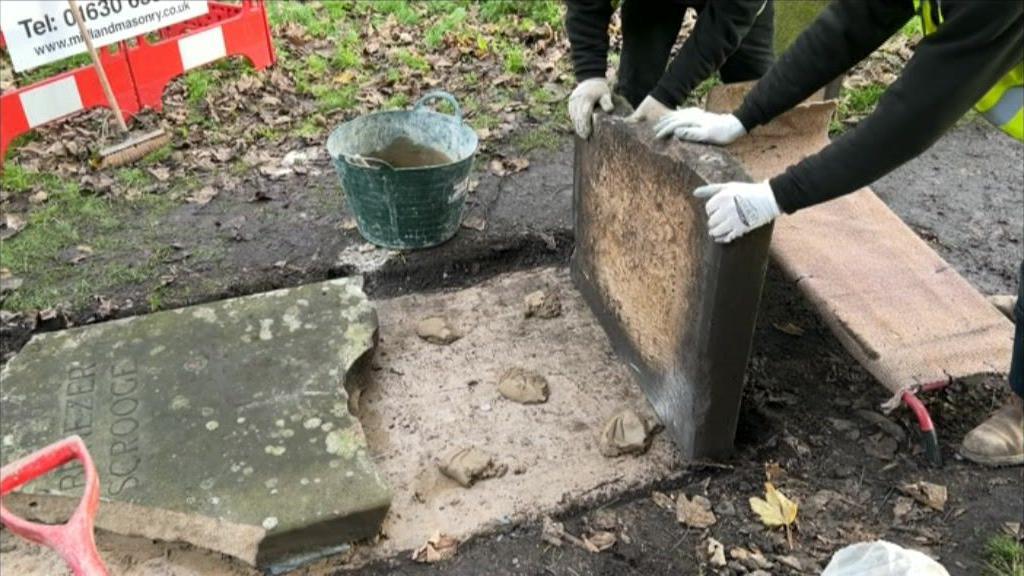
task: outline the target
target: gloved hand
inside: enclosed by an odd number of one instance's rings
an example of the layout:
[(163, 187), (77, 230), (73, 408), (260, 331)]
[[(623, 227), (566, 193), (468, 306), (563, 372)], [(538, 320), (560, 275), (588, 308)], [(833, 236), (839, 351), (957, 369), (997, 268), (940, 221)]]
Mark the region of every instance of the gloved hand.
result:
[(707, 112), (699, 108), (692, 107), (665, 114), (654, 128), (659, 139), (672, 135), (682, 140), (723, 145), (729, 144), (746, 134), (746, 130), (738, 118), (730, 114), (719, 114)]
[(568, 108), (570, 117), (577, 135), (585, 139), (589, 137), (592, 129), (592, 116), (594, 112), (595, 105), (599, 104), (602, 110), (610, 113), (614, 108), (611, 91), (608, 82), (603, 78), (591, 78), (580, 83), (570, 95)]
[(708, 231), (715, 241), (721, 243), (728, 243), (763, 225), (770, 223), (781, 213), (769, 183), (765, 181), (760, 183), (746, 183), (734, 182), (708, 185), (697, 188), (694, 192), (695, 197), (707, 200), (705, 207), (708, 215)]
[(627, 121), (634, 122), (646, 121), (651, 122), (656, 122), (672, 110), (651, 96), (647, 96), (641, 103), (633, 113), (626, 118)]

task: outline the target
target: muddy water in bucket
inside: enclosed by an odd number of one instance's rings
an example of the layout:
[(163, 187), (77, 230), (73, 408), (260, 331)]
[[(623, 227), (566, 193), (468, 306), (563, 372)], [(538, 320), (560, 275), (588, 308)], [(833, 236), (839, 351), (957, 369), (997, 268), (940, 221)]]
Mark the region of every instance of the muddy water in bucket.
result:
[(444, 153), (434, 148), (417, 143), (405, 136), (400, 136), (393, 140), (384, 148), (367, 153), (365, 157), (378, 159), (388, 163), (395, 168), (412, 168), (426, 166), (432, 166), (449, 164), (453, 161)]
[[(463, 122), (457, 101), (449, 93), (433, 92), (423, 96), (411, 110), (392, 110), (373, 113), (350, 120), (334, 130), (328, 140), (327, 147), (339, 176), (346, 203), (355, 217), (360, 234), (373, 244), (394, 249), (413, 249), (434, 246), (446, 241), (457, 233), (469, 187), (468, 181), (478, 143), (475, 131)], [(442, 114), (429, 109), (424, 105), (435, 98), (448, 101), (455, 115)]]

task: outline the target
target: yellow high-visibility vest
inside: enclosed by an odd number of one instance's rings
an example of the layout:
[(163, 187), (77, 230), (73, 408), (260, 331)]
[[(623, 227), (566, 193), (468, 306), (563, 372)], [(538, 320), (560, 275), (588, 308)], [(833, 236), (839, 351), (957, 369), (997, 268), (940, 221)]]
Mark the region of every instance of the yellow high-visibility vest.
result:
[[(987, 120), (1017, 140), (1024, 141), (1024, 61), (1021, 61), (992, 87), (975, 105), (975, 109)], [(934, 0), (914, 0), (922, 20), (924, 34), (928, 35), (936, 31), (942, 23), (942, 16)]]

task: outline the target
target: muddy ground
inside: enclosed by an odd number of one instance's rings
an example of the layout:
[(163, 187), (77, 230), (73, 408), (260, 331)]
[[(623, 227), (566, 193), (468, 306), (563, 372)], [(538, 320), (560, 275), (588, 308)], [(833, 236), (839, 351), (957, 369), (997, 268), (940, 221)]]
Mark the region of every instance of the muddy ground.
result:
[[(708, 534), (731, 547), (759, 548), (768, 556), (794, 556), (810, 574), (845, 543), (880, 538), (931, 551), (955, 574), (979, 574), (984, 561), (984, 544), (1008, 522), (1022, 521), (1021, 469), (986, 470), (960, 461), (954, 453), (959, 438), (1005, 398), (1005, 384), (994, 378), (972, 386), (961, 384), (925, 398), (939, 427), (946, 465), (938, 470), (925, 466), (911, 420), (903, 409), (895, 413), (885, 431), (867, 418), (888, 396), (843, 349), (811, 311), (793, 285), (771, 269), (754, 343), (736, 456), (721, 466), (697, 467), (676, 481), (560, 517), (574, 535), (613, 516), (618, 542), (607, 552), (592, 554), (567, 545), (557, 549), (541, 541), (539, 521), (464, 544), (455, 559), (437, 566), (416, 565), (404, 557), (361, 569), (364, 574), (706, 574), (701, 548)], [(465, 228), (454, 241), (433, 250), (399, 255), (369, 248), (353, 229), (325, 157), (310, 160), (307, 173), (273, 181), (252, 173), (233, 194), (222, 194), (208, 204), (178, 206), (160, 215), (156, 226), (140, 219), (125, 241), (140, 248), (108, 257), (146, 260), (151, 278), (145, 282), (125, 285), (102, 294), (112, 309), (97, 301), (69, 314), (75, 322), (146, 312), (154, 290), (161, 295), (161, 309), (359, 272), (368, 275), (370, 293), (381, 295), (459, 287), (511, 269), (566, 262), (571, 250), (571, 155), (567, 141), (555, 151), (534, 151), (528, 171), (502, 178), (481, 171), (469, 213), (480, 230)], [(1024, 148), (971, 121), (952, 131), (928, 153), (875, 185), (876, 191), (966, 277), (987, 294), (1015, 291), (1024, 223)], [(765, 462), (777, 461), (786, 474), (775, 483), (802, 505), (792, 551), (780, 532), (763, 528), (750, 513), (747, 499), (763, 492)], [(718, 523), (707, 532), (680, 527), (673, 512), (657, 507), (650, 496), (653, 491), (707, 494), (718, 515)], [(950, 498), (943, 513), (917, 506), (897, 520), (893, 510), (901, 484), (925, 479), (948, 487)], [(4, 354), (16, 351), (29, 335), (27, 322), (4, 333)], [(797, 337), (776, 328), (791, 322), (804, 333)], [(172, 249), (150, 254), (149, 246), (168, 246)], [(53, 321), (36, 329), (56, 329), (62, 324)], [(773, 574), (792, 572), (776, 563)]]
[[(571, 546), (553, 547), (542, 540), (539, 522), (466, 544), (454, 560), (439, 567), (420, 566), (404, 559), (368, 567), (363, 574), (542, 574), (576, 576), (614, 574), (709, 574), (703, 561), (706, 536), (721, 540), (728, 552), (732, 547), (759, 548), (770, 558), (774, 554), (797, 557), (808, 574), (820, 571), (833, 551), (848, 543), (881, 538), (933, 553), (952, 574), (983, 574), (986, 541), (1012, 523), (1024, 520), (1024, 471), (1017, 469), (984, 469), (959, 459), (955, 449), (962, 436), (1002, 402), (1008, 393), (1003, 379), (991, 377), (971, 385), (963, 383), (924, 397), (939, 430), (945, 464), (936, 470), (925, 463), (912, 417), (902, 408), (889, 418), (898, 428), (884, 431), (862, 415), (888, 399), (887, 393), (849, 356), (791, 284), (774, 266), (769, 272), (753, 348), (735, 458), (725, 463), (729, 468), (698, 468), (678, 481), (560, 518), (571, 533), (580, 534), (614, 516), (619, 540), (611, 550), (596, 555)], [(878, 182), (874, 190), (964, 276), (986, 294), (1016, 291), (1016, 271), (1023, 256), (1024, 214), (1024, 148), (979, 122), (968, 121), (957, 127), (926, 154)], [(800, 527), (792, 552), (781, 533), (763, 528), (750, 513), (746, 500), (763, 489), (765, 462), (778, 462), (787, 473), (779, 485), (801, 503)], [(656, 491), (706, 494), (718, 513), (718, 523), (707, 532), (680, 527), (673, 512), (656, 506), (650, 493)], [(911, 513), (896, 519), (894, 512), (900, 485), (921, 480), (946, 485), (951, 496), (943, 513), (916, 505)], [(791, 322), (805, 331), (798, 338), (776, 328)], [(776, 562), (773, 574), (798, 573)]]

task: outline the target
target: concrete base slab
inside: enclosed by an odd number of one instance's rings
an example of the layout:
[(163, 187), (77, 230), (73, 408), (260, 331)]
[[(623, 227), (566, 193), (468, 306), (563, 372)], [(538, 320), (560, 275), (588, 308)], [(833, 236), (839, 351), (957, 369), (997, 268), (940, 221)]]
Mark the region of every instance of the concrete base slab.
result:
[[(408, 552), (439, 530), (464, 540), (516, 523), (634, 491), (670, 476), (683, 465), (670, 441), (658, 434), (646, 455), (606, 458), (599, 453), (599, 434), (604, 421), (626, 406), (650, 411), (627, 369), (619, 363), (602, 329), (562, 269), (543, 269), (500, 276), (474, 287), (451, 293), (406, 296), (375, 302), (382, 333), (369, 383), (361, 399), (360, 416), (375, 466), (392, 489), (393, 503), (382, 529), (386, 539), (357, 545), (347, 562), (356, 563)], [(217, 555), (181, 545), (137, 542), (101, 533), (98, 544), (115, 573), (136, 574), (142, 562), (171, 574), (256, 574), (246, 567)], [(472, 445), (485, 449), (510, 468), (503, 477), (484, 480), (467, 489), (440, 474), (435, 461), (455, 447)], [(542, 373), (550, 384), (550, 399), (544, 404), (524, 405), (502, 398), (497, 389), (501, 374), (516, 365)], [(3, 532), (2, 562), (18, 562), (20, 575), (53, 574), (54, 556)], [(447, 347), (426, 343), (414, 334), (420, 317), (445, 314), (465, 336)], [(525, 318), (524, 296), (546, 286), (561, 293), (562, 315), (553, 319)], [(308, 568), (305, 574), (334, 574), (342, 560), (329, 558)]]
[[(659, 435), (645, 456), (608, 459), (599, 453), (599, 433), (606, 420), (626, 407), (651, 410), (627, 369), (617, 360), (604, 333), (563, 270), (544, 269), (501, 276), (476, 287), (448, 294), (414, 295), (376, 302), (382, 328), (378, 365), (359, 414), (378, 468), (394, 491), (394, 505), (383, 527), (387, 537), (371, 554), (386, 555), (418, 546), (436, 529), (462, 539), (507, 524), (558, 512), (570, 505), (639, 487), (670, 474), (680, 463), (668, 440)], [(450, 450), (473, 445), (487, 450), (510, 469), (504, 477), (482, 481), (467, 490), (441, 474), (435, 462)], [(551, 395), (545, 404), (523, 405), (501, 397), (497, 384), (507, 369), (519, 366), (539, 373), (548, 380)], [(447, 347), (430, 344), (416, 337), (415, 326), (420, 317), (445, 314), (464, 336)], [(546, 286), (561, 293), (562, 316), (547, 320), (525, 317), (525, 296)]]

